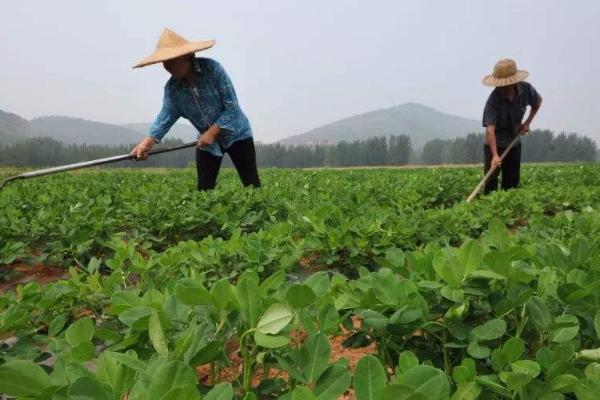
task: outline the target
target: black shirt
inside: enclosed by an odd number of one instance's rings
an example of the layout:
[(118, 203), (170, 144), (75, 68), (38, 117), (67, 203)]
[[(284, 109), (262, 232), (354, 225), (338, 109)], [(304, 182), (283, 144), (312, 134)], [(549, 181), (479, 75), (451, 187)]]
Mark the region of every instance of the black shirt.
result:
[(498, 148), (505, 148), (517, 136), (519, 127), (521, 126), (526, 109), (528, 105), (534, 108), (539, 107), (541, 103), (541, 97), (534, 87), (530, 83), (522, 81), (516, 84), (517, 94), (513, 101), (503, 95), (496, 89), (491, 93), (486, 103), (483, 116), (483, 126), (495, 125), (496, 144)]

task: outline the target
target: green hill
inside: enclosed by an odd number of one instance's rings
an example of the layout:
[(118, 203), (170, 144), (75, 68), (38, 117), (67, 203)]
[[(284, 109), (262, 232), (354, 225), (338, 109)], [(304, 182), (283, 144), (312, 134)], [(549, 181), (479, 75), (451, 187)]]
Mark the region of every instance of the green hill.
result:
[(26, 138), (32, 137), (32, 133), (28, 121), (18, 115), (0, 110), (0, 144), (11, 144)]
[(82, 119), (62, 116), (50, 116), (33, 119), (29, 123), (34, 136), (45, 137), (49, 137), (67, 144), (104, 144), (108, 145), (123, 144), (130, 144), (138, 142), (142, 136), (139, 132), (121, 126)]
[(312, 144), (323, 143), (334, 144), (342, 140), (347, 141), (361, 140), (376, 136), (384, 136), (404, 134), (410, 136), (414, 149), (422, 148), (427, 141), (434, 139), (448, 139), (466, 135), (471, 132), (478, 132), (482, 130), (480, 122), (477, 120), (446, 114), (423, 105), (414, 103), (408, 103), (390, 108), (377, 110), (339, 120), (298, 135), (281, 140), (285, 144)]

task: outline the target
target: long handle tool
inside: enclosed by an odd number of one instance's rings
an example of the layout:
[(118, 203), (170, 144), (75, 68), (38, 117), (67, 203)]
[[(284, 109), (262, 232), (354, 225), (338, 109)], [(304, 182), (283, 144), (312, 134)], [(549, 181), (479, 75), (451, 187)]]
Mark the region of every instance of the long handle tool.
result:
[[(485, 184), (495, 171), (497, 168), (497, 166), (491, 166), (491, 167), (466, 200), (467, 203), (471, 202), (481, 190)], [(519, 142), (521, 136), (519, 133), (509, 144), (502, 154), (501, 153), (500, 159), (503, 160), (510, 150)]]
[[(4, 188), (6, 184), (12, 181), (37, 177), (73, 170), (85, 168), (122, 161), (136, 159), (135, 155), (128, 154), (124, 155), (115, 156), (89, 161), (82, 162), (60, 166), (34, 171), (28, 172), (15, 176), (7, 178), (0, 184), (0, 191)], [(148, 155), (154, 155), (174, 151), (197, 146), (198, 142), (195, 141), (168, 148), (160, 149), (149, 152)]]

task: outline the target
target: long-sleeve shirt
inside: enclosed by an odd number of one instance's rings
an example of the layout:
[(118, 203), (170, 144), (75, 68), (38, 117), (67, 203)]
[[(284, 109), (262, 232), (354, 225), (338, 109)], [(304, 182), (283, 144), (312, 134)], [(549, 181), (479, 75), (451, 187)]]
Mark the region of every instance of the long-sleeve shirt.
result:
[(229, 148), (234, 142), (252, 137), (252, 129), (246, 116), (240, 108), (232, 82), (222, 66), (216, 61), (206, 58), (194, 58), (194, 70), (196, 74), (196, 86), (192, 88), (185, 82), (171, 77), (165, 85), (162, 109), (149, 129), (148, 135), (160, 142), (175, 122), (181, 117), (188, 119), (197, 130), (199, 136), (214, 124), (220, 126), (220, 134), (212, 145), (200, 148), (216, 156), (223, 156), (223, 150)]

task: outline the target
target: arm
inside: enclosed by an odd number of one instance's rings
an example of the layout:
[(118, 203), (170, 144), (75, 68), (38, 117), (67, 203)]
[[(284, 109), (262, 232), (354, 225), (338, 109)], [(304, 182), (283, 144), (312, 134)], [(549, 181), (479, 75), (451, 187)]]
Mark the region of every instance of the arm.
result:
[(483, 121), (483, 125), (486, 129), (486, 142), (489, 147), (491, 151), (492, 156), (491, 165), (493, 167), (497, 167), (501, 164), (501, 160), (498, 154), (496, 138), (495, 134), (497, 121), (497, 113), (496, 104), (493, 97), (491, 95), (487, 102), (484, 109)]
[(523, 123), (518, 131), (522, 134), (526, 134), (529, 132), (530, 126), (530, 125), (540, 108), (542, 103), (542, 99), (540, 98), (538, 103), (530, 108), (530, 110), (529, 114), (527, 118)]
[(492, 158), (491, 162), (492, 166), (496, 167), (501, 164), (501, 160), (498, 154), (495, 133), (495, 125), (486, 125), (486, 142), (490, 148), (492, 154)]
[(144, 160), (148, 158), (147, 154), (152, 148), (154, 144), (159, 143), (180, 116), (179, 110), (177, 108), (173, 103), (165, 88), (162, 108), (155, 120), (149, 129), (148, 135), (132, 150), (131, 154), (136, 156), (137, 159)]
[(542, 98), (535, 88), (531, 84), (527, 84), (527, 102), (530, 107), (530, 111), (528, 116), (526, 120), (522, 124), (519, 129), (519, 133), (524, 134), (528, 133), (530, 125), (540, 108), (542, 103)]

